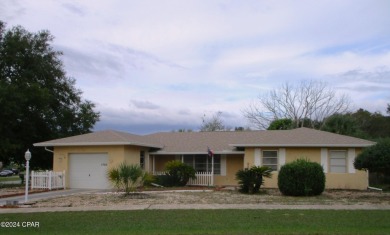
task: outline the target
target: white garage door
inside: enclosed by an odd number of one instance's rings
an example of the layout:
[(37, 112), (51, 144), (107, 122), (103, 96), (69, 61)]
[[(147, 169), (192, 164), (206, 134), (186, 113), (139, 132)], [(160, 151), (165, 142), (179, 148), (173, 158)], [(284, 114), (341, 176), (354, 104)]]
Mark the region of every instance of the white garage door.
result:
[(69, 173), (69, 184), (70, 188), (78, 188), (101, 189), (106, 189), (111, 187), (107, 178), (108, 154), (104, 153), (95, 153), (93, 154), (70, 154)]

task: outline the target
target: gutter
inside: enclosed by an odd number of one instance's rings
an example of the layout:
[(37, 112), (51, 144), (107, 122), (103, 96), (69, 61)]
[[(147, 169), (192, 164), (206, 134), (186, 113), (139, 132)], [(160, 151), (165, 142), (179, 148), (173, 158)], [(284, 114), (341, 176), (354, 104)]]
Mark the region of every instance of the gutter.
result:
[[(207, 153), (206, 151), (198, 152), (184, 152), (180, 151), (176, 152), (160, 151), (156, 151), (158, 152), (151, 152), (148, 154), (153, 155), (206, 155)], [(214, 155), (216, 154), (227, 155), (242, 154), (246, 153), (243, 151), (214, 151)]]
[(45, 150), (49, 152), (53, 153), (55, 152), (51, 150), (46, 147), (45, 146)]
[(348, 148), (355, 147), (368, 147), (374, 145), (372, 144), (261, 144), (256, 143), (252, 144), (229, 144), (229, 146), (236, 147), (328, 147), (326, 148), (333, 147), (350, 147)]
[(164, 146), (161, 146), (153, 144), (149, 144), (134, 142), (79, 142), (63, 143), (43, 142), (39, 143), (36, 143), (32, 146), (39, 147), (48, 147), (46, 146), (53, 147), (59, 147), (78, 146), (110, 146), (127, 145), (144, 147), (155, 148), (161, 149)]

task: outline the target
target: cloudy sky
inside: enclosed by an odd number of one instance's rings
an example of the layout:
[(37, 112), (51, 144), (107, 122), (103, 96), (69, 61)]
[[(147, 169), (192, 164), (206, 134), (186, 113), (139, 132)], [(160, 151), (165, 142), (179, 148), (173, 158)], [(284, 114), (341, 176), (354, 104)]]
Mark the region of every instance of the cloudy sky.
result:
[(101, 120), (96, 126), (96, 130), (113, 129), (142, 134), (160, 131), (169, 131), (181, 128), (199, 129), (203, 115), (210, 116), (221, 110), (224, 124), (231, 127), (248, 125), (241, 111), (261, 94), (286, 82), (295, 82), (312, 79), (326, 81), (339, 92), (350, 95), (355, 109), (362, 108), (372, 111), (384, 111), (390, 100), (390, 0), (285, 0), (275, 1), (253, 0), (234, 1), (192, 0), (143, 1), (123, 0), (97, 1), (93, 0), (71, 1), (59, 0), (0, 0), (0, 20), (6, 22), (8, 27), (21, 25), (33, 33), (46, 28), (55, 38), (53, 47), (64, 52), (62, 59), (68, 76), (75, 78), (84, 98), (93, 101), (101, 113)]

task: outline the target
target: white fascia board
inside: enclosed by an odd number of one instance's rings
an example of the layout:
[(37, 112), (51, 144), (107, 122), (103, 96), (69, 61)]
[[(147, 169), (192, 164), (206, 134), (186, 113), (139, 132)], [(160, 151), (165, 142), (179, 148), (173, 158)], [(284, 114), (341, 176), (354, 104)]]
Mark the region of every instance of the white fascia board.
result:
[[(150, 152), (150, 155), (206, 155), (208, 154), (207, 151), (201, 152), (170, 152), (162, 151), (158, 151), (156, 152)], [(216, 154), (223, 154), (227, 155), (240, 154), (244, 154), (244, 151), (217, 151), (213, 153)]]
[(229, 146), (236, 147), (368, 147), (373, 145), (376, 143), (371, 143), (373, 144), (229, 144)]
[(142, 143), (130, 142), (76, 142), (72, 143), (39, 143), (33, 144), (33, 146), (38, 147), (58, 147), (77, 146), (111, 146), (128, 145), (145, 147), (160, 148), (162, 148), (162, 146), (152, 145)]

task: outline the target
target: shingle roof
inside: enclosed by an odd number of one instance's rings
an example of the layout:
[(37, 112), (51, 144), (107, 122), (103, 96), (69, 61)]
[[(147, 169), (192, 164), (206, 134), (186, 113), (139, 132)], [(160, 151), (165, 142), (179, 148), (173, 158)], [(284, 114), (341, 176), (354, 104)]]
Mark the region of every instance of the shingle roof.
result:
[(194, 152), (192, 153), (206, 152), (208, 146), (216, 152), (220, 153), (227, 152), (234, 152), (237, 147), (366, 147), (374, 144), (374, 142), (352, 137), (306, 128), (298, 128), (300, 129), (286, 130), (260, 131), (244, 131), (234, 132), (230, 131), (214, 132), (160, 133), (153, 134), (148, 136), (151, 140), (161, 143), (164, 147), (158, 153), (183, 153)]
[(80, 135), (65, 138), (57, 139), (39, 143), (34, 144), (34, 146), (86, 146), (111, 145), (133, 145), (150, 147), (161, 148), (162, 146), (148, 139), (144, 136), (136, 135), (128, 133), (110, 130), (101, 131)]
[(242, 135), (249, 132), (182, 132), (176, 132), (174, 133), (160, 133), (152, 134), (147, 137), (152, 140), (161, 143), (164, 147), (157, 152), (158, 154), (171, 153), (179, 154), (184, 153), (207, 153), (207, 148), (209, 147), (215, 152), (225, 152), (227, 153), (234, 152), (236, 148), (233, 146), (229, 146), (229, 144), (233, 143)]
[(296, 147), (362, 147), (366, 147), (375, 144), (374, 142), (366, 140), (348, 136), (322, 131), (312, 129), (308, 128), (297, 128), (299, 129), (285, 130), (263, 131), (261, 134), (249, 133), (238, 140), (234, 143), (231, 143), (232, 146), (239, 146), (243, 147), (248, 146), (258, 146), (260, 147), (265, 146), (269, 147), (273, 146)]
[(215, 153), (232, 153), (237, 152), (237, 147), (366, 147), (374, 144), (374, 142), (352, 137), (306, 128), (301, 128), (290, 130), (260, 131), (244, 131), (234, 132), (230, 131), (214, 132), (164, 132), (141, 136), (117, 131), (103, 131), (39, 143), (34, 146), (71, 146), (94, 145), (134, 145), (158, 148), (157, 154), (165, 154), (206, 153), (209, 146)]

